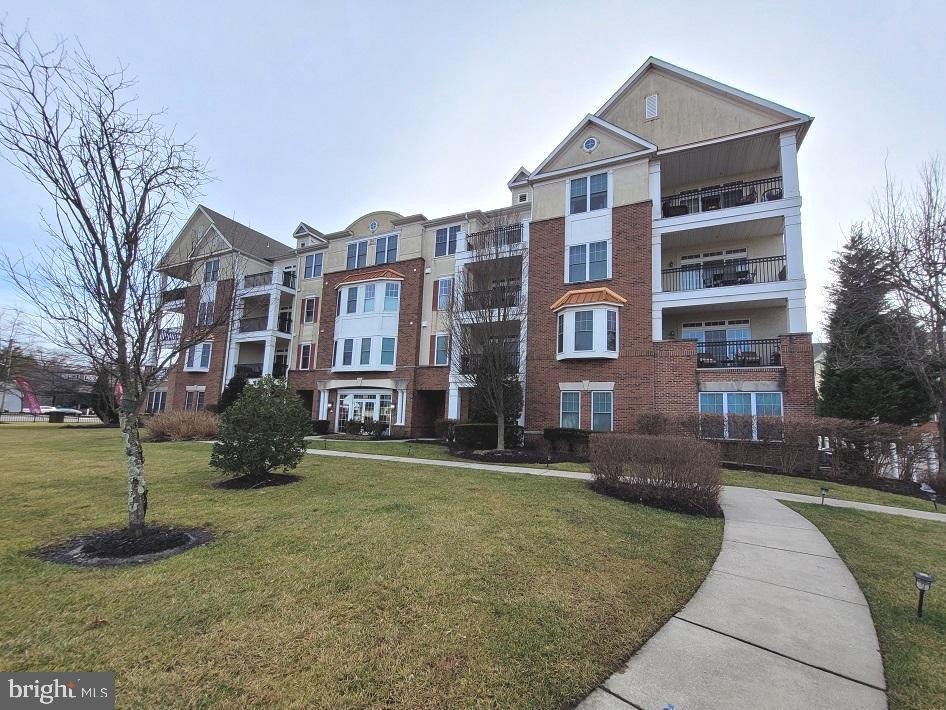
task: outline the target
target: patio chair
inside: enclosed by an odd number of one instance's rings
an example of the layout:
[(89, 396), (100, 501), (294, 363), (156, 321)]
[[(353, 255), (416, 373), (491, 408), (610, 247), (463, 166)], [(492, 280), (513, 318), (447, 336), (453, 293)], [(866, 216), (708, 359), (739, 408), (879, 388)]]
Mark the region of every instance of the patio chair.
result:
[(761, 359), (759, 355), (756, 351), (744, 351), (736, 353), (735, 359), (738, 367), (757, 367), (761, 365)]

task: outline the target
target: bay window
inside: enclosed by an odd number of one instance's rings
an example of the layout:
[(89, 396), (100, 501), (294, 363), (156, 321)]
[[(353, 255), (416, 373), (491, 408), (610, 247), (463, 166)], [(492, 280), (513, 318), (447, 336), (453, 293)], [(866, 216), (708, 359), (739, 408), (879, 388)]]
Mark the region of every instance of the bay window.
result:
[(387, 312), (397, 312), (399, 309), (400, 285), (399, 283), (387, 283), (385, 286), (385, 295), (384, 299), (383, 310)]
[(342, 366), (350, 366), (352, 363), (354, 340), (350, 338), (344, 340), (343, 345), (343, 351)]
[(575, 330), (574, 351), (589, 351), (593, 349), (593, 311), (578, 311), (574, 313)]
[(564, 314), (559, 314), (557, 319), (558, 323), (557, 342), (557, 353), (560, 354), (564, 352), (564, 337), (565, 319)]
[(370, 313), (374, 312), (375, 306), (375, 284), (366, 284), (365, 287), (363, 309), (365, 313)]
[(365, 337), (361, 339), (360, 356), (360, 365), (366, 365), (370, 364), (371, 344), (371, 337)]
[(347, 298), (346, 313), (351, 314), (356, 313), (357, 309), (358, 291), (358, 287), (349, 287), (347, 290)]
[(396, 338), (382, 338), (381, 361), (381, 365), (393, 365), (394, 361)]
[(607, 342), (606, 347), (608, 351), (617, 352), (617, 312), (610, 309), (607, 313)]

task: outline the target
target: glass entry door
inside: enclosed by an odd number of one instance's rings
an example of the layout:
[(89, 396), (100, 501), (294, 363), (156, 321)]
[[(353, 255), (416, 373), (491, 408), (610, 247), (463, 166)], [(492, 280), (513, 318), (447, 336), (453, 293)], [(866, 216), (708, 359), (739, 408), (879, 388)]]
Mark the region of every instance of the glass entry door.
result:
[(385, 423), (384, 435), (390, 433), (390, 427), (392, 419), (392, 396), (390, 391), (356, 392), (340, 390), (338, 394), (338, 403), (336, 415), (336, 431), (344, 433), (348, 421), (356, 421), (363, 422), (367, 420)]

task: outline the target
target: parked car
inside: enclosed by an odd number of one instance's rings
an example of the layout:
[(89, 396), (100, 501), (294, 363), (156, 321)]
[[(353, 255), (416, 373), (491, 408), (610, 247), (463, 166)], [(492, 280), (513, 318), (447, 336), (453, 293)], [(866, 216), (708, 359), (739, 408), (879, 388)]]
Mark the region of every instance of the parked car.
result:
[(68, 416), (80, 416), (84, 413), (77, 409), (69, 407), (54, 407), (49, 411), (64, 414)]

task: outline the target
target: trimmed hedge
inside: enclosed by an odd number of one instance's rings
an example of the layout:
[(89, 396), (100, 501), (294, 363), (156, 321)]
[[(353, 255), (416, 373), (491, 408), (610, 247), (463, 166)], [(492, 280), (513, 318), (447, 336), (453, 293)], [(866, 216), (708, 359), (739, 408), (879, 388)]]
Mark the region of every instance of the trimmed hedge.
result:
[(587, 456), (589, 452), (589, 438), (593, 432), (589, 430), (555, 427), (550, 427), (543, 430), (543, 437), (549, 444), (552, 451), (559, 453), (566, 453), (581, 456)]
[(330, 424), (329, 420), (325, 419), (317, 419), (312, 421), (312, 430), (313, 434), (320, 435), (328, 434), (330, 429)]
[[(488, 450), (495, 449), (497, 444), (497, 425), (482, 423), (465, 423), (455, 423), (453, 427), (454, 437), (454, 442), (459, 449)], [(506, 425), (504, 434), (506, 447), (514, 448), (522, 445), (524, 434), (523, 428), (519, 426)]]
[(449, 419), (437, 419), (434, 423), (435, 436), (448, 442), (452, 442), (454, 439), (454, 427), (457, 421)]
[(679, 512), (715, 517), (722, 516), (719, 500), (721, 485), (718, 449), (711, 443), (688, 438), (614, 434), (594, 434), (590, 441), (591, 451), (592, 489), (621, 499)]

